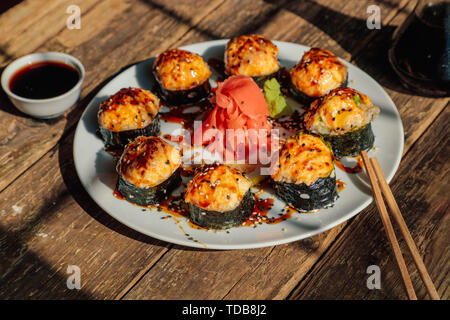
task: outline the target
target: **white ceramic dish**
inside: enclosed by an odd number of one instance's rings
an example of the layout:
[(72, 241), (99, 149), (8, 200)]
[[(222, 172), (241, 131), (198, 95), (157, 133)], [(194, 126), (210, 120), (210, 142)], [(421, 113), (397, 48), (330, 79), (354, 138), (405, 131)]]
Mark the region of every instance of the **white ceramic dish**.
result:
[[(124, 224), (142, 233), (161, 240), (186, 246), (214, 249), (240, 249), (270, 246), (290, 242), (309, 237), (329, 229), (356, 215), (372, 201), (371, 193), (365, 173), (355, 174), (348, 174), (336, 168), (337, 178), (344, 181), (346, 185), (334, 207), (322, 210), (313, 214), (303, 214), (295, 213), (292, 218), (277, 224), (264, 224), (257, 227), (240, 227), (218, 232), (199, 230), (190, 227), (184, 218), (168, 219), (160, 219), (169, 215), (164, 212), (146, 210), (114, 197), (113, 193), (117, 177), (114, 168), (112, 157), (103, 150), (103, 142), (96, 136), (97, 122), (96, 114), (100, 102), (123, 87), (140, 87), (146, 89), (152, 89), (151, 70), (153, 58), (130, 67), (122, 72), (113, 79), (98, 93), (87, 107), (78, 124), (74, 140), (74, 159), (77, 172), (84, 187), (97, 204), (113, 217)], [(375, 105), (379, 106), (381, 110), (380, 115), (372, 125), (376, 137), (374, 150), (369, 154), (376, 155), (389, 182), (399, 165), (403, 149), (403, 129), (400, 117), (394, 104), (382, 87), (372, 78), (354, 65), (343, 61), (349, 68), (349, 86), (356, 89), (369, 96)], [(289, 68), (293, 66), (309, 48), (298, 44), (274, 41), (279, 49), (279, 56), (282, 66)], [(200, 54), (207, 60), (212, 57), (222, 58), (227, 39), (189, 45), (182, 48)], [(268, 215), (277, 217), (285, 204), (276, 198), (274, 204)], [(170, 133), (179, 125), (162, 121), (162, 134)], [(262, 197), (275, 197), (271, 194), (266, 193)]]
[[(29, 115), (37, 118), (46, 119), (57, 117), (61, 115), (78, 101), (81, 92), (81, 88), (85, 75), (85, 70), (81, 62), (76, 58), (68, 54), (56, 52), (42, 52), (40, 53), (35, 53), (24, 56), (10, 63), (3, 72), (1, 78), (1, 84), (3, 89), (6, 93), (13, 104), (21, 111)], [(31, 99), (22, 97), (15, 94), (10, 90), (9, 86), (11, 77), (19, 70), (28, 65), (43, 61), (55, 61), (64, 63), (74, 67), (79, 72), (79, 80), (73, 88), (66, 92), (58, 96), (45, 99)]]

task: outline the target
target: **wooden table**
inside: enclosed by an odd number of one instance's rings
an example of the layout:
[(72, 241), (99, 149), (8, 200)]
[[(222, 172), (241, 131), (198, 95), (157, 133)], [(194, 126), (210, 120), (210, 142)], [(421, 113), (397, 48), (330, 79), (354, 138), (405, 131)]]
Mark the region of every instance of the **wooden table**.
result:
[[(75, 172), (72, 154), (74, 130), (83, 110), (93, 96), (110, 78), (124, 67), (157, 54), (170, 47), (249, 33), (259, 33), (274, 39), (327, 48), (366, 71), (384, 87), (399, 108), (405, 131), (405, 147), (402, 161), (391, 186), (439, 293), (445, 299), (450, 298), (449, 283), (449, 183), (448, 146), (449, 100), (420, 97), (405, 90), (391, 70), (386, 56), (391, 34), (413, 8), (415, 1), (395, 0), (328, 0), (306, 1), (236, 0), (203, 0), (194, 5), (188, 0), (159, 0), (137, 1), (109, 0), (70, 0), (46, 1), (29, 0), (20, 3), (0, 15), (0, 64), (4, 67), (15, 58), (36, 51), (58, 51), (70, 53), (83, 61), (87, 71), (80, 102), (59, 119), (47, 121), (34, 120), (18, 112), (1, 91), (0, 101), (0, 298), (40, 299), (59, 298), (136, 299), (406, 299), (400, 276), (375, 206), (371, 205), (354, 218), (329, 231), (308, 239), (288, 244), (252, 250), (220, 251), (196, 250), (166, 243), (140, 234), (117, 222), (95, 204), (82, 187)], [(366, 26), (367, 7), (375, 2), (381, 9), (382, 29), (369, 30)], [(68, 30), (66, 7), (75, 3), (81, 7), (81, 30)], [(381, 290), (369, 290), (366, 285), (368, 265), (378, 265), (381, 270)], [(78, 265), (81, 271), (81, 290), (69, 290), (66, 285), (68, 265)], [(408, 255), (406, 259), (419, 298), (429, 298)]]

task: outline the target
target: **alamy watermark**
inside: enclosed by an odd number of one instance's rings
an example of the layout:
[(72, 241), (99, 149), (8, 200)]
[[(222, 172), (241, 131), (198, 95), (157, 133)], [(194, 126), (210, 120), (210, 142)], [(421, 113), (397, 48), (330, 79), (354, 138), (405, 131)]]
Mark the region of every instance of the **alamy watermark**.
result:
[(67, 279), (66, 284), (68, 289), (71, 290), (75, 289), (80, 290), (81, 288), (81, 272), (80, 268), (76, 265), (69, 265), (67, 268), (66, 273), (70, 275)]
[(76, 29), (81, 29), (81, 10), (79, 6), (75, 5), (71, 5), (67, 7), (66, 12), (66, 13), (71, 15), (67, 18), (66, 23), (67, 28), (71, 30)]
[(381, 10), (379, 6), (375, 5), (371, 5), (367, 7), (367, 12), (369, 16), (366, 21), (367, 28), (371, 30), (376, 29), (381, 29)]
[(378, 265), (371, 265), (369, 267), (368, 265), (366, 272), (371, 275), (367, 278), (366, 284), (368, 289), (371, 290), (377, 289), (381, 289), (381, 271)]

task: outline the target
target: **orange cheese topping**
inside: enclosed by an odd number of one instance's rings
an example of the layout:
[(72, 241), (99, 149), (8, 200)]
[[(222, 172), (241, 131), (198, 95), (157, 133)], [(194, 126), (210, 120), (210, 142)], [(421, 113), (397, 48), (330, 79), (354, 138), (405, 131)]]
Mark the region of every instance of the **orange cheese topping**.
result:
[(140, 188), (151, 187), (157, 186), (169, 178), (181, 165), (181, 156), (179, 151), (159, 137), (147, 137), (141, 136), (128, 144), (118, 162), (116, 169), (119, 175), (127, 181)]
[(116, 132), (139, 129), (144, 128), (152, 122), (159, 110), (159, 99), (152, 92), (139, 88), (124, 88), (103, 102), (100, 106), (98, 116), (98, 121), (101, 126), (111, 131)]
[(304, 118), (304, 123), (307, 130), (318, 134), (327, 135), (340, 135), (363, 127), (376, 118), (379, 112), (379, 108), (373, 105), (369, 97), (351, 88), (337, 88), (326, 95), (323, 99), (317, 100), (312, 103), (308, 112)]
[(187, 90), (193, 88), (202, 84), (209, 79), (212, 73), (210, 69), (201, 56), (191, 52), (179, 49), (170, 49), (160, 54), (156, 59), (153, 66), (153, 70), (158, 81), (165, 89), (174, 91), (181, 90)]
[(235, 209), (240, 204), (251, 185), (251, 182), (239, 171), (222, 164), (209, 167), (197, 173), (194, 177), (188, 184), (185, 193), (185, 201), (201, 208), (205, 210), (223, 212)]
[(299, 184), (304, 183), (310, 185), (320, 178), (328, 177), (334, 170), (333, 156), (331, 150), (327, 144), (319, 137), (303, 133), (301, 133), (291, 137), (287, 140), (280, 153), (278, 163), (275, 167), (272, 175), (273, 181)]
[(259, 35), (244, 35), (231, 39), (227, 44), (224, 60), (225, 62), (225, 70), (227, 74), (232, 75), (259, 76), (269, 75), (278, 71), (280, 67), (278, 60), (278, 49), (271, 41), (264, 37)]
[(342, 85), (347, 77), (347, 67), (339, 61), (339, 60), (334, 54), (327, 50), (317, 48), (313, 48), (304, 54), (300, 62), (295, 65), (290, 72), (292, 82), (297, 88), (300, 91), (311, 97), (320, 97), (326, 94), (330, 91)]

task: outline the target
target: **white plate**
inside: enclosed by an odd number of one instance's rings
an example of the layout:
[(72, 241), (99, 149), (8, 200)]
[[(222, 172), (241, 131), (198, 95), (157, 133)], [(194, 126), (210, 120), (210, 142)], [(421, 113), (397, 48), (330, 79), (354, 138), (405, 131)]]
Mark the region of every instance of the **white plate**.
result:
[[(154, 57), (130, 67), (119, 74), (100, 90), (87, 107), (78, 123), (74, 140), (74, 160), (76, 169), (83, 186), (98, 205), (114, 218), (133, 229), (150, 236), (165, 241), (186, 246), (213, 249), (239, 249), (265, 247), (290, 242), (309, 237), (329, 229), (352, 217), (369, 205), (372, 199), (366, 173), (348, 174), (336, 168), (337, 178), (344, 181), (346, 185), (334, 207), (322, 210), (313, 214), (294, 213), (292, 218), (277, 224), (264, 224), (257, 227), (240, 227), (218, 232), (199, 230), (190, 227), (185, 219), (177, 218), (178, 223), (173, 219), (161, 219), (169, 214), (153, 210), (146, 210), (114, 197), (113, 193), (117, 177), (115, 173), (112, 157), (103, 148), (103, 142), (96, 136), (97, 122), (96, 114), (100, 102), (123, 87), (139, 87), (151, 90), (152, 82), (150, 75)], [(376, 155), (389, 182), (399, 165), (403, 149), (403, 128), (399, 114), (392, 100), (379, 84), (367, 74), (352, 64), (342, 61), (348, 66), (349, 78), (349, 86), (356, 89), (369, 96), (375, 105), (379, 106), (381, 110), (380, 115), (372, 125), (376, 137), (375, 142), (376, 148), (369, 154)], [(310, 47), (292, 43), (273, 41), (279, 47), (279, 58), (283, 67), (291, 68)], [(190, 45), (182, 48), (204, 56), (205, 61), (212, 57), (222, 58), (227, 40), (217, 40)], [(285, 203), (277, 199), (268, 215), (277, 217)], [(178, 124), (161, 122), (162, 134), (170, 133)], [(188, 240), (189, 236), (199, 242)], [(266, 194), (262, 198), (272, 195)]]

